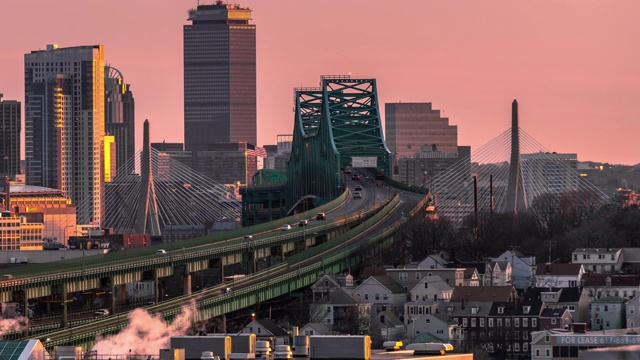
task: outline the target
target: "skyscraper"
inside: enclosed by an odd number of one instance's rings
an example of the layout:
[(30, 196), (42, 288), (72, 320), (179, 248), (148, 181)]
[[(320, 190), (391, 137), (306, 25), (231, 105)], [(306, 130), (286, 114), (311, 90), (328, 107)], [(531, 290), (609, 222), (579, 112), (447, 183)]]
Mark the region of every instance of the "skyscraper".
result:
[(111, 176), (115, 176), (118, 172), (118, 168), (122, 171), (129, 172), (133, 169), (124, 169), (124, 164), (134, 156), (135, 152), (135, 104), (133, 95), (130, 89), (130, 85), (125, 83), (122, 73), (118, 69), (108, 66), (105, 69), (105, 130), (107, 134), (114, 136), (115, 140), (115, 167), (111, 168), (112, 172)]
[(250, 9), (217, 1), (214, 5), (200, 5), (195, 9), (189, 10), (189, 19), (193, 24), (184, 25), (184, 127), (185, 151), (209, 151), (208, 145), (216, 143), (243, 142), (256, 145), (257, 136), (256, 113), (256, 25), (250, 24), (251, 16)]
[(27, 184), (59, 189), (77, 205), (77, 223), (100, 222), (102, 214), (103, 172), (104, 149), (103, 144), (105, 125), (104, 49), (102, 45), (83, 46), (60, 48), (56, 45), (47, 45), (47, 49), (34, 51), (24, 56), (25, 72), (25, 124), (26, 176)]
[(2, 100), (3, 94), (0, 93), (0, 174), (3, 178), (8, 175), (12, 180), (15, 180), (15, 175), (20, 173), (20, 142), (21, 120), (21, 106), (20, 102), (13, 100)]

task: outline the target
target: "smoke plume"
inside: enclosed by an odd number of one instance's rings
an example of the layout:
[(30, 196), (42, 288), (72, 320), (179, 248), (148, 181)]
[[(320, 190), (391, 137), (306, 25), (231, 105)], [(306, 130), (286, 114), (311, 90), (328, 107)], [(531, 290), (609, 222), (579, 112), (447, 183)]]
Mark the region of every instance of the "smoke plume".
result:
[(166, 323), (160, 314), (150, 314), (145, 310), (140, 308), (133, 311), (128, 315), (129, 325), (117, 334), (105, 337), (99, 336), (96, 339), (96, 343), (92, 350), (96, 350), (99, 355), (148, 355), (157, 356), (160, 349), (166, 349), (170, 347), (170, 336), (184, 335), (190, 327), (197, 312), (195, 305), (195, 300), (191, 303), (182, 307), (182, 312), (177, 316), (171, 324)]
[[(20, 316), (12, 318), (4, 318), (0, 317), (0, 337), (7, 333), (16, 332), (21, 332), (26, 328), (28, 320), (26, 317)], [(0, 314), (5, 315), (6, 313), (6, 304), (2, 302), (0, 309)]]

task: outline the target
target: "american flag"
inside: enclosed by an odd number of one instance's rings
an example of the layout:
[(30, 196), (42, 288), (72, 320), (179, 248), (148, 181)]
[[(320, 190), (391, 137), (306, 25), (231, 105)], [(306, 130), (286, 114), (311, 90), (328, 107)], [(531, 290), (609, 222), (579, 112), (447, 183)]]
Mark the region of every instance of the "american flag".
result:
[(249, 146), (247, 149), (247, 155), (250, 156), (260, 157), (265, 158), (267, 157), (267, 153), (265, 148), (263, 147), (257, 147), (257, 146), (252, 149)]

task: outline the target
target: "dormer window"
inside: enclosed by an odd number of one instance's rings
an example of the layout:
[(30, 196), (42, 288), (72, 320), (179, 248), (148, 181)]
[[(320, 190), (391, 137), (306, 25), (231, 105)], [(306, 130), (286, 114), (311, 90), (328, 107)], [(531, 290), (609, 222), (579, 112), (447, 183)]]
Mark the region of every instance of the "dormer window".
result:
[(500, 306), (502, 307), (498, 307), (498, 314), (504, 314), (504, 307)]
[(447, 313), (452, 313), (454, 309), (454, 306), (447, 306)]
[(471, 313), (474, 314), (478, 314), (479, 308), (479, 306), (473, 306), (471, 309)]
[(523, 313), (525, 314), (529, 314), (530, 312), (531, 306), (523, 306)]

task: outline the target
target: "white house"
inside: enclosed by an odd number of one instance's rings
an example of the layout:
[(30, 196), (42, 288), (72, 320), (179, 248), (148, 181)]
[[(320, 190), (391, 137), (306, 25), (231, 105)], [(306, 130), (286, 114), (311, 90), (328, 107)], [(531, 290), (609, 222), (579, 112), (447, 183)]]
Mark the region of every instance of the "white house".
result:
[(446, 301), (450, 299), (453, 292), (453, 288), (438, 276), (424, 277), (418, 284), (411, 289), (410, 298), (413, 301), (425, 300), (442, 301)]
[(535, 275), (536, 287), (573, 287), (580, 286), (582, 278), (585, 273), (583, 266), (580, 264), (564, 264), (560, 263), (552, 264), (548, 264), (542, 263), (537, 266)]
[(404, 304), (407, 300), (407, 291), (397, 282), (387, 275), (380, 276), (372, 276), (362, 282), (362, 284), (355, 288), (352, 293), (353, 298), (359, 301), (372, 303), (376, 314), (387, 310), (391, 310), (398, 316), (402, 314)]
[(627, 301), (626, 306), (626, 328), (631, 329), (635, 328), (640, 327), (640, 294)]
[(531, 286), (532, 279), (534, 278), (536, 267), (536, 260), (535, 256), (525, 256), (517, 251), (509, 250), (496, 257), (490, 259), (493, 261), (508, 261), (511, 265), (512, 271), (513, 285), (518, 289), (525, 289)]
[(512, 281), (512, 269), (511, 265), (509, 261), (492, 261), (489, 266), (486, 276), (489, 277), (491, 286), (501, 286), (510, 285)]
[(582, 264), (585, 270), (601, 274), (612, 274), (620, 271), (623, 263), (623, 253), (622, 248), (578, 248), (573, 251), (572, 256), (572, 264)]
[(289, 334), (283, 329), (271, 320), (269, 319), (256, 319), (251, 322), (246, 326), (242, 330), (243, 333), (254, 334), (256, 335), (256, 340), (264, 340), (273, 341), (273, 344), (278, 345), (289, 345)]
[(441, 342), (450, 343), (456, 342), (460, 340), (461, 328), (456, 321), (452, 320), (449, 316), (439, 313), (432, 313), (423, 315), (414, 319), (411, 323), (407, 325), (407, 338), (411, 340), (417, 338), (415, 337), (421, 334), (427, 334), (440, 340)]
[(432, 269), (447, 268), (447, 262), (443, 258), (438, 255), (430, 255), (427, 257), (422, 261), (418, 264), (418, 268), (425, 269)]
[(360, 331), (368, 330), (371, 318), (371, 310), (372, 304), (363, 300), (354, 298), (344, 289), (339, 289), (329, 293), (325, 297), (318, 299), (310, 305), (310, 318), (312, 322), (324, 324), (335, 332), (340, 333), (356, 333)]

